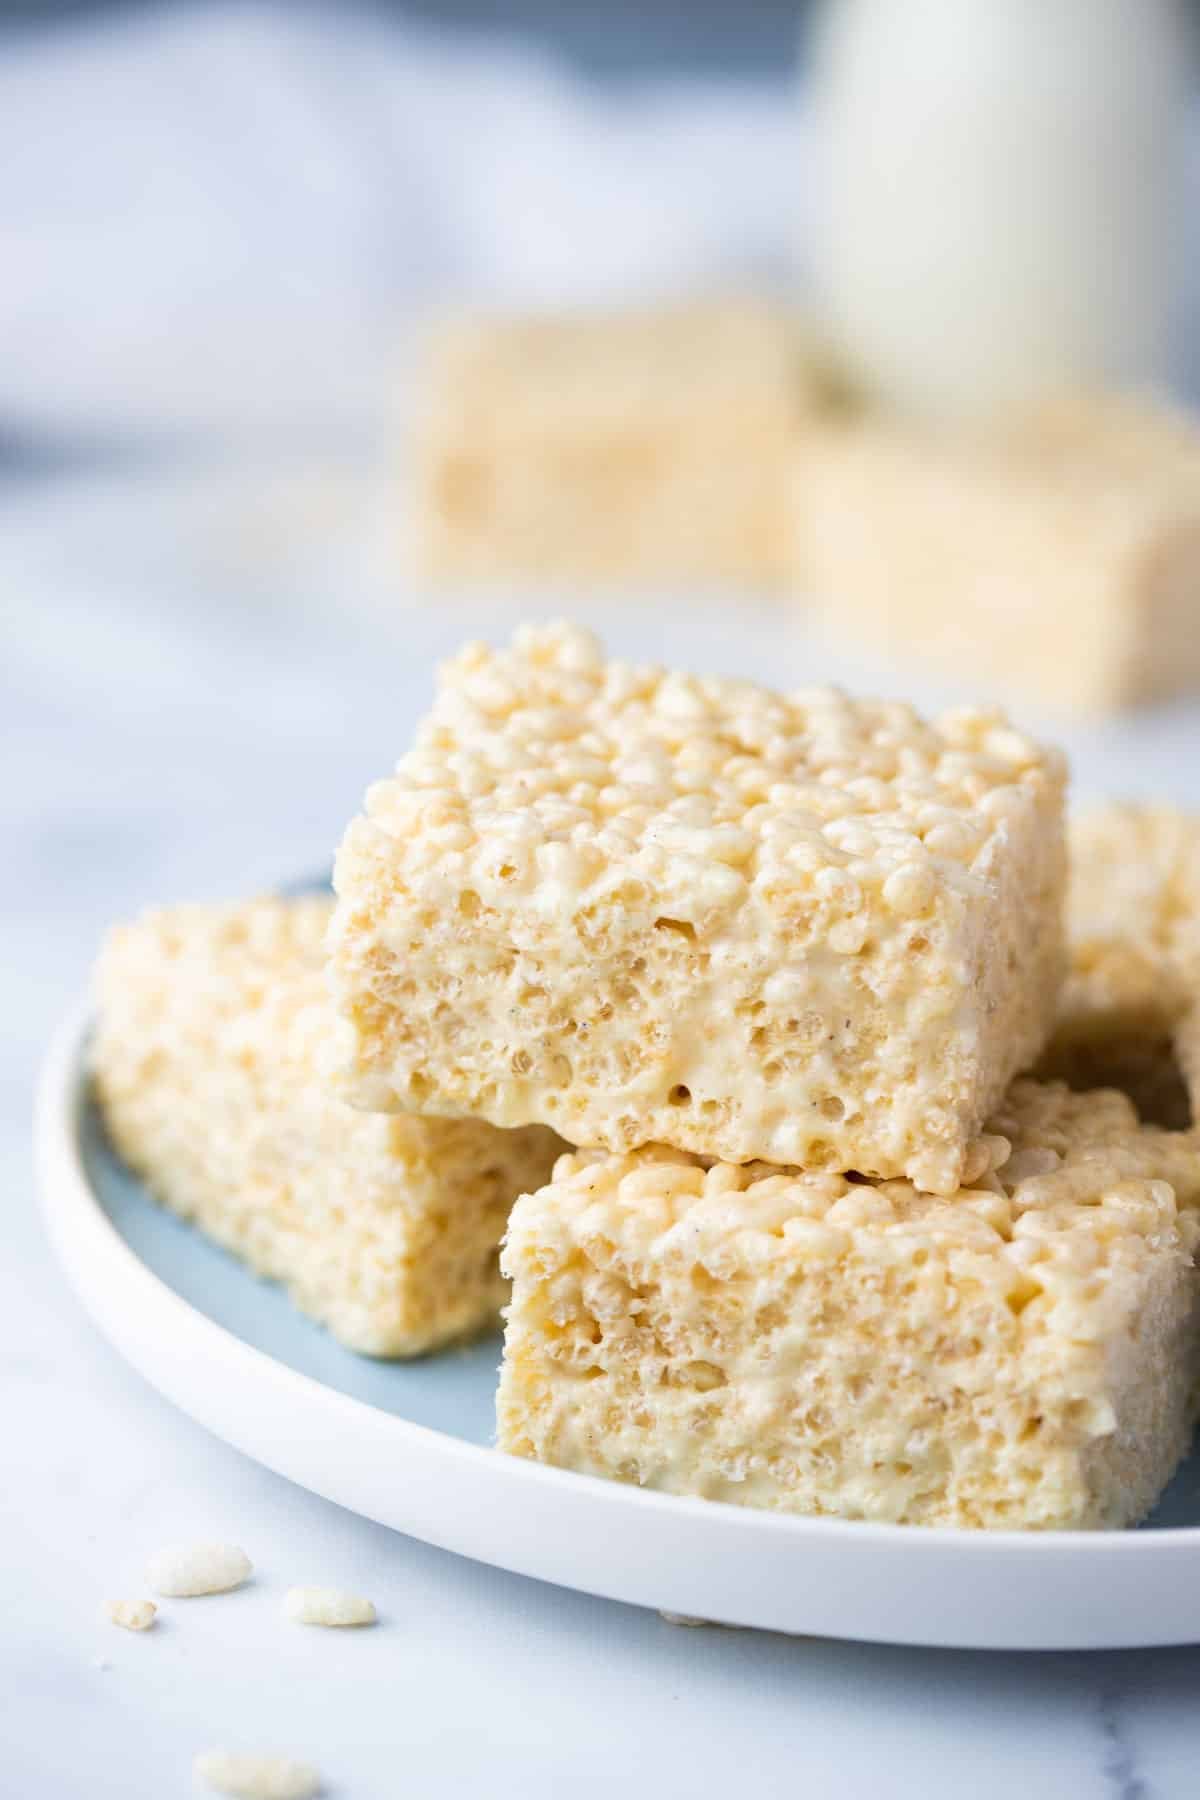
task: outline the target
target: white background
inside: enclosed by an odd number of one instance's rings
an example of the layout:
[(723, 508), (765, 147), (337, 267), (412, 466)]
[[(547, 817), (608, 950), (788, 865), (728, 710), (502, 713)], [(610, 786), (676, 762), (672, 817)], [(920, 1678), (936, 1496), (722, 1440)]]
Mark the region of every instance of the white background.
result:
[[(209, 1745), (283, 1750), (318, 1762), (336, 1797), (611, 1795), (618, 1786), (670, 1795), (948, 1796), (1176, 1800), (1197, 1791), (1199, 1651), (1027, 1657), (905, 1651), (674, 1627), (636, 1610), (568, 1595), (474, 1565), (371, 1527), (268, 1475), (173, 1413), (91, 1332), (52, 1264), (36, 1216), (27, 1135), (33, 1071), (53, 1021), (81, 988), (103, 927), (152, 900), (245, 893), (323, 866), (364, 785), (394, 760), (428, 691), (433, 660), (466, 634), (507, 631), (513, 614), (406, 593), (394, 554), (399, 485), (377, 454), (408, 355), (398, 305), (422, 306), (470, 270), (494, 291), (616, 290), (635, 265), (650, 282), (783, 264), (783, 205), (800, 190), (799, 130), (782, 101), (662, 90), (643, 95), (620, 122), (550, 66), (471, 61), (472, 79), (494, 108), (487, 157), (462, 151), (451, 213), (433, 233), (428, 168), (418, 149), (430, 45), (351, 43), (315, 20), (223, 12), (205, 26), (150, 24), (25, 50), (0, 67), (0, 414), (51, 447), (172, 439), (151, 467), (137, 449), (44, 472), (27, 456), (0, 487), (0, 822), (5, 856), (0, 1165), (10, 1224), (0, 1268), (0, 1792), (34, 1800), (187, 1793), (192, 1755)], [(832, 660), (783, 612), (677, 602), (612, 611), (606, 633), (617, 648), (801, 683), (822, 675), (940, 698), (906, 676)], [(1195, 798), (1196, 715), (1185, 707), (1069, 737), (1083, 789)], [(143, 1558), (162, 1544), (200, 1536), (242, 1542), (259, 1573), (238, 1595), (170, 1605), (162, 1627), (137, 1639), (103, 1621), (106, 1598), (140, 1593)], [(282, 1590), (294, 1582), (346, 1584), (374, 1598), (382, 1624), (362, 1635), (302, 1632), (281, 1619)], [(744, 172), (753, 201), (672, 224), (663, 196), (709, 164)], [(288, 217), (289, 178), (322, 119), (327, 206)], [(18, 150), (58, 145), (57, 188), (34, 200), (13, 174)], [(276, 174), (231, 178), (228, 147), (265, 123)], [(517, 250), (496, 224), (489, 180), (523, 199)], [(581, 196), (614, 230), (570, 255)], [(442, 244), (436, 279), (404, 275), (417, 240)], [(95, 275), (86, 306), (66, 304), (83, 245)], [(584, 149), (588, 190), (549, 151), (566, 140)], [(653, 166), (639, 167), (640, 131), (665, 147)], [(383, 179), (362, 180), (369, 158), (387, 153)], [(307, 243), (313, 217), (341, 235)]]

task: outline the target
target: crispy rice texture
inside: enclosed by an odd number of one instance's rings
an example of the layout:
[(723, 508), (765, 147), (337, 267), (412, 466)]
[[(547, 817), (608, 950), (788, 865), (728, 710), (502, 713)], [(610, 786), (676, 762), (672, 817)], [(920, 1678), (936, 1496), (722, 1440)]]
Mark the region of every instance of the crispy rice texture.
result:
[(329, 1095), (320, 1065), (331, 1022), (324, 984), (322, 944), (331, 902), (312, 899), (166, 908), (112, 933), (98, 969), (99, 1017), (92, 1052), (94, 1084), (113, 1144), (164, 1204), (244, 1260), (255, 1272), (285, 1283), (295, 1303), (355, 1349), (379, 1356), (409, 1356), (494, 1322), (507, 1290), (497, 1267), (497, 1248), (512, 1200), (547, 1177), (562, 1142), (539, 1127), (507, 1132), (483, 1124), (362, 1115)]
[(756, 1160), (908, 1178), (931, 1191), (952, 1192), (969, 1170), (973, 1140), (1014, 1074), (1038, 1055), (1053, 1017), (1062, 964), (1063, 765), (992, 711), (961, 709), (929, 724), (904, 704), (854, 700), (828, 689), (784, 697), (746, 682), (699, 678), (605, 659), (590, 635), (564, 626), (522, 630), (506, 651), (472, 644), (442, 671), (437, 702), (393, 776), (371, 790), (338, 855), (330, 972), (340, 1021), (339, 1090), (358, 1106), (555, 1127), (572, 1142), (622, 1151), (655, 1141), (730, 1161)]
[(994, 1119), (989, 1173), (948, 1201), (918, 1192), (907, 1182), (861, 1183), (835, 1175), (713, 1164), (670, 1150), (564, 1156), (550, 1184), (515, 1207), (502, 1261), (514, 1281), (497, 1409), (502, 1449), (562, 1467), (673, 1492), (793, 1513), (929, 1525), (1042, 1528), (1127, 1526), (1149, 1512), (1187, 1447), (1197, 1372), (1197, 1292), (1192, 1257), (1199, 1231), (1200, 1159), (1193, 1139), (1140, 1126), (1127, 1098), (1019, 1080)]
[(1130, 1094), (1144, 1120), (1185, 1128), (1200, 1109), (1200, 819), (1164, 807), (1115, 805), (1091, 813), (1071, 823), (1068, 916), (1070, 964), (1055, 1029), (1039, 1070), (1081, 1089), (1105, 1083)]

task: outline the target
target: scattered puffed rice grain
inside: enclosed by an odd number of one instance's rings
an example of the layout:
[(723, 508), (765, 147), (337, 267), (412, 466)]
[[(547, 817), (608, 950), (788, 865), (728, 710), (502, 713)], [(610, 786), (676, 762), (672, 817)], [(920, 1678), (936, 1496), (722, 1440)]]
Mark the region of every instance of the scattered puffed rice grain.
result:
[(664, 1622), (674, 1626), (687, 1627), (702, 1627), (712, 1623), (702, 1618), (670, 1612), (659, 1609), (659, 1616)]
[(252, 1573), (252, 1565), (242, 1549), (231, 1545), (210, 1544), (163, 1550), (150, 1559), (146, 1571), (148, 1583), (159, 1594), (170, 1597), (189, 1597), (225, 1592), (240, 1586)]
[(152, 1626), (156, 1617), (158, 1607), (150, 1600), (118, 1600), (108, 1604), (108, 1616), (112, 1623), (125, 1629), (136, 1632), (143, 1632)]
[(279, 1757), (211, 1751), (197, 1756), (193, 1765), (194, 1778), (214, 1791), (242, 1800), (311, 1800), (320, 1793), (321, 1783), (318, 1771), (310, 1765)]
[(375, 1624), (377, 1615), (373, 1603), (368, 1599), (336, 1589), (315, 1587), (290, 1588), (285, 1597), (285, 1614), (291, 1621), (302, 1624), (329, 1627), (359, 1627)]

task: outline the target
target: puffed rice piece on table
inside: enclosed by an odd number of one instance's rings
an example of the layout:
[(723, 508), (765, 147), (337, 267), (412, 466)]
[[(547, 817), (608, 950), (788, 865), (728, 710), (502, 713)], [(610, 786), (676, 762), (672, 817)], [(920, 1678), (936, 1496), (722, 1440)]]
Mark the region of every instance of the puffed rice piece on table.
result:
[(419, 573), (439, 582), (492, 585), (531, 580), (562, 585), (702, 585), (777, 589), (786, 584), (790, 563), (789, 458), (798, 424), (818, 405), (819, 371), (785, 311), (755, 300), (733, 298), (622, 311), (453, 320), (433, 339), (413, 453), (412, 548)]
[(323, 978), (323, 941), (332, 901), (312, 898), (166, 908), (113, 932), (98, 967), (99, 1017), (92, 1055), (95, 1086), (114, 1145), (160, 1200), (265, 1276), (284, 1282), (295, 1304), (355, 1350), (379, 1356), (409, 1356), (494, 1323), (507, 1291), (498, 1269), (497, 1249), (512, 1200), (547, 1177), (562, 1143), (543, 1129), (504, 1132), (481, 1123), (366, 1117), (328, 1094), (320, 1064), (332, 1023)]
[(551, 1184), (515, 1207), (502, 1259), (514, 1283), (498, 1402), (499, 1447), (548, 1464), (674, 1493), (792, 1513), (922, 1525), (1039, 1529), (1130, 1525), (1150, 1511), (1188, 1446), (1200, 1360), (1200, 1313), (1192, 1258), (1200, 1233), (1200, 1154), (1191, 1138), (1140, 1127), (1127, 1099), (1113, 1091), (1085, 1095), (1021, 1079), (994, 1120), (1012, 1155), (975, 1187), (940, 1200), (899, 1182), (866, 1185), (840, 1176), (714, 1164), (657, 1148), (622, 1157), (590, 1153), (564, 1156)]
[(1067, 711), (1094, 714), (1200, 688), (1200, 631), (1196, 627), (1196, 596), (1200, 581), (1200, 432), (1182, 416), (1148, 403), (1087, 397), (1056, 405), (985, 442), (938, 438), (868, 417), (833, 423), (798, 440), (795, 486), (797, 584), (831, 632), (905, 664), (928, 661), (960, 679), (969, 670), (991, 690), (1026, 696)]
[(1070, 962), (1056, 1026), (1039, 1069), (1078, 1088), (1108, 1084), (1130, 1094), (1144, 1120), (1185, 1128), (1200, 1111), (1200, 819), (1162, 806), (1121, 804), (1090, 812), (1071, 822), (1068, 928)]
[(1052, 1017), (1062, 958), (1063, 764), (990, 711), (958, 710), (929, 725), (908, 707), (819, 690), (787, 699), (746, 682), (697, 678), (605, 659), (589, 633), (563, 626), (522, 630), (506, 651), (473, 644), (443, 669), (437, 703), (393, 777), (372, 788), (337, 857), (330, 977), (341, 1022), (336, 1059), (341, 1093), (361, 1107), (553, 1125), (571, 1142), (622, 1150), (657, 1141), (716, 1157), (905, 1176), (934, 1191), (952, 1192), (962, 1179), (976, 1134), (1013, 1075), (1039, 1053)]
[(229, 1592), (243, 1585), (253, 1573), (253, 1566), (244, 1551), (238, 1546), (219, 1543), (174, 1546), (156, 1552), (147, 1563), (146, 1578), (154, 1592), (167, 1597), (200, 1597)]
[(339, 1589), (311, 1587), (293, 1587), (286, 1592), (284, 1603), (285, 1616), (293, 1623), (330, 1628), (360, 1628), (375, 1624), (377, 1620), (376, 1608), (369, 1599)]
[(150, 1629), (154, 1624), (157, 1614), (157, 1606), (150, 1599), (122, 1600), (110, 1602), (107, 1608), (107, 1615), (113, 1624), (131, 1632), (140, 1633)]

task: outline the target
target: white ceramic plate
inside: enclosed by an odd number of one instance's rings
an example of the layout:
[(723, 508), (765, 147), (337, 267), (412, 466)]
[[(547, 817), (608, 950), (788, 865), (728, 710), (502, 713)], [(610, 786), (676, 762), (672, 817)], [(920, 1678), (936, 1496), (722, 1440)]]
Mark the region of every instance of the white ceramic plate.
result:
[(65, 1270), (102, 1331), (157, 1389), (219, 1436), (294, 1481), (369, 1518), (446, 1548), (564, 1586), (705, 1619), (796, 1633), (946, 1647), (1053, 1649), (1150, 1646), (1200, 1641), (1200, 1457), (1192, 1457), (1148, 1526), (1131, 1533), (987, 1534), (788, 1518), (649, 1492), (536, 1466), (489, 1449), (499, 1339), (400, 1366), (358, 1359), (290, 1309), (285, 1299), (154, 1205), (105, 1145), (82, 1078), (87, 1016), (82, 1012), (65, 1026), (46, 1063), (38, 1102), (37, 1151), (45, 1219)]

